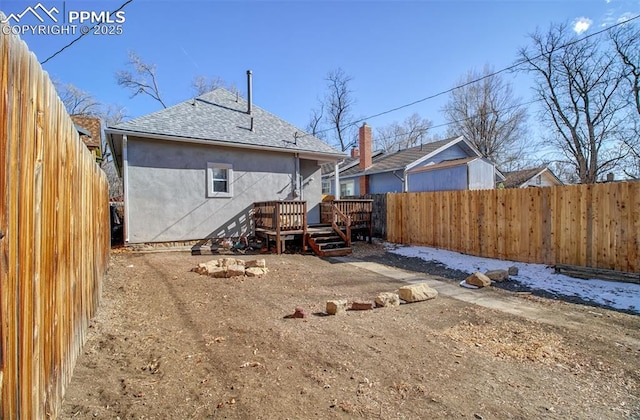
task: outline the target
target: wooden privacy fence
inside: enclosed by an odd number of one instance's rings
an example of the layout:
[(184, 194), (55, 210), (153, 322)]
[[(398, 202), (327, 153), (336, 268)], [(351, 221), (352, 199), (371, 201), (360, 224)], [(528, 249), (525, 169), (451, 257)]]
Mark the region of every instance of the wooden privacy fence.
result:
[(109, 232), (108, 191), (106, 178), (82, 143), (51, 82), (25, 44), (15, 36), (5, 34), (6, 25), (0, 24), (0, 302), (0, 419), (36, 419), (56, 417), (76, 360), (84, 343), (90, 317), (94, 314), (100, 295), (102, 278), (107, 266), (110, 243)]
[(573, 265), (630, 272), (640, 272), (640, 181), (602, 184), (520, 189), (387, 194), (387, 238), (390, 242), (436, 247), (478, 256), (533, 263)]

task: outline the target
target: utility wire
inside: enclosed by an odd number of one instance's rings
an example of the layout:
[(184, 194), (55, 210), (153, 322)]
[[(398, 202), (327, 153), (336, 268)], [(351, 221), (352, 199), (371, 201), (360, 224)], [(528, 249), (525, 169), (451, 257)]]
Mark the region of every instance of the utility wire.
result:
[[(87, 32), (82, 34), (63, 47), (47, 58), (41, 62), (39, 64), (43, 65), (58, 55), (78, 41), (86, 35), (89, 34), (90, 31)], [(134, 0), (128, 0), (117, 9), (111, 12), (111, 14), (114, 14), (121, 10), (127, 5), (133, 1)], [(104, 23), (100, 22), (97, 26), (104, 24)]]
[[(343, 127), (346, 128), (357, 125), (368, 120), (397, 111), (435, 98), (449, 93), (455, 90), (460, 89), (483, 80), (505, 72), (514, 70), (531, 60), (535, 60), (545, 56), (542, 53), (528, 60), (522, 59), (511, 65), (478, 78), (428, 96), (403, 105), (380, 112), (351, 122)], [(633, 17), (583, 37), (559, 46), (557, 50), (563, 49), (604, 33), (624, 24), (626, 24), (640, 18), (640, 14)], [(335, 127), (330, 127), (315, 132), (321, 134), (327, 132), (332, 131)], [(434, 128), (441, 127), (442, 125), (431, 127)]]

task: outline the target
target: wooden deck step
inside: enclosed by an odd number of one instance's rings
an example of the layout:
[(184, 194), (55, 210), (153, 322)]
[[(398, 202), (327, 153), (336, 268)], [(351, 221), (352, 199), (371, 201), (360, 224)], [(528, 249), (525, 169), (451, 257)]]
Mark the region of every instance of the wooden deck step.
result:
[(309, 245), (316, 255), (323, 256), (343, 256), (352, 254), (352, 250), (333, 229), (331, 226), (312, 226), (314, 227), (309, 227), (306, 240)]

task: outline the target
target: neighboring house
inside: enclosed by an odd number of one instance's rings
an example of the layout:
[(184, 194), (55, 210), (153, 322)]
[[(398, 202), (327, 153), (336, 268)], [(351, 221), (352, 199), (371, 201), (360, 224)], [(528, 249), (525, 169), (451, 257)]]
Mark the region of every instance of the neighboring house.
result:
[(253, 106), (249, 88), (248, 101), (224, 89), (218, 89), (198, 97), (159, 111), (107, 128), (105, 132), (112, 149), (115, 163), (124, 180), (125, 224), (125, 242), (133, 243), (200, 240), (207, 238), (226, 238), (252, 234), (251, 212), (254, 202), (278, 200), (306, 200), (308, 223), (319, 223), (321, 194), (321, 164), (345, 158), (343, 154), (314, 137), (260, 108)]
[(79, 134), (80, 138), (94, 156), (94, 158), (98, 163), (102, 161), (101, 145), (102, 143), (102, 127), (100, 118), (81, 115), (72, 115), (71, 118)]
[(504, 173), (505, 178), (504, 181), (497, 182), (498, 187), (511, 188), (542, 187), (563, 185), (563, 182), (559, 180), (553, 172), (546, 166), (541, 166), (539, 167), (531, 168), (522, 170)]
[[(371, 129), (365, 122), (359, 131), (359, 142), (358, 159), (352, 158), (340, 164), (339, 173), (340, 197), (392, 192), (411, 192), (457, 190), (490, 189), (495, 187), (495, 176), (502, 177), (491, 161), (483, 158), (477, 150), (461, 136), (424, 144), (391, 153), (372, 152), (372, 140)], [(324, 174), (324, 184), (331, 187), (330, 193), (335, 194), (335, 174), (327, 169)]]

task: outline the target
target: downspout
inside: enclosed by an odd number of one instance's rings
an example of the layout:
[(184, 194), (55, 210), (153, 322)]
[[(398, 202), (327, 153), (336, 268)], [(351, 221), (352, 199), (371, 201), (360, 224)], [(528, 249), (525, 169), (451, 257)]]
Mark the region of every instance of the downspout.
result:
[(294, 178), (293, 176), (294, 182), (293, 195), (301, 200), (303, 199), (302, 194), (300, 169), (300, 160), (299, 155), (297, 152), (294, 156)]
[(340, 191), (339, 170), (339, 166), (340, 162), (336, 162), (334, 169), (335, 177), (335, 190), (334, 199), (336, 200), (340, 200)]
[(404, 177), (400, 177), (397, 173), (397, 171), (393, 171), (392, 174), (402, 182), (402, 192), (406, 192), (408, 191), (407, 184), (408, 178), (405, 170), (404, 173)]
[(124, 136), (123, 134), (122, 145), (123, 150), (122, 155), (123, 162), (122, 175), (123, 181), (124, 215), (124, 243), (125, 245), (129, 243), (129, 204), (128, 183), (129, 185), (128, 176), (128, 139), (126, 133)]

